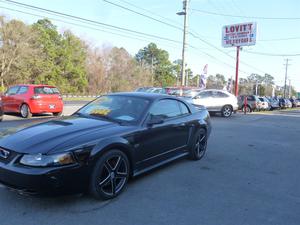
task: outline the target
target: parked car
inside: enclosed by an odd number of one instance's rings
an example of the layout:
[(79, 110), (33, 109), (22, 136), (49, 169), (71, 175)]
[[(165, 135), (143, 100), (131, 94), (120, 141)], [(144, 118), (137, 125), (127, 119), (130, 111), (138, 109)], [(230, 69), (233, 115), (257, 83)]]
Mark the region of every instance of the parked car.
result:
[(297, 107), (300, 107), (300, 99), (296, 99), (297, 101)]
[(3, 113), (2, 100), (0, 96), (0, 98), (0, 123), (3, 119)]
[(204, 109), (198, 110), (183, 100), (170, 96), (150, 93), (132, 92), (130, 93), (118, 93), (102, 96), (83, 107), (71, 116), (49, 121), (25, 128), (17, 128), (9, 134), (1, 137), (0, 142), (0, 183), (24, 193), (40, 193), (45, 194), (83, 192), (87, 190), (96, 198), (103, 199), (112, 199), (121, 193), (126, 185), (129, 178), (143, 173), (174, 160), (187, 156), (194, 160), (199, 160), (204, 156), (211, 129), (209, 113)]
[(192, 89), (184, 91), (183, 94), (184, 97), (191, 97), (192, 98), (199, 94), (203, 89), (199, 89), (195, 88), (196, 89)]
[(163, 88), (153, 88), (152, 90), (151, 88), (151, 91), (148, 92), (154, 93), (163, 94), (167, 94), (166, 90)]
[(23, 118), (31, 118), (32, 114), (53, 113), (54, 116), (61, 116), (63, 109), (63, 103), (62, 98), (57, 88), (53, 86), (45, 85), (35, 85), (29, 84), (31, 85), (18, 85), (10, 87), (1, 98), (2, 98), (3, 109), (4, 113), (20, 113)]
[(268, 100), (264, 97), (259, 97), (260, 102), (259, 107), (260, 110), (269, 110), (270, 108), (270, 106)]
[(285, 99), (287, 107), (288, 108), (292, 108), (293, 107), (292, 103), (289, 99)]
[(134, 91), (137, 92), (145, 92), (149, 89), (153, 87), (139, 87), (141, 88), (138, 88)]
[(269, 102), (270, 108), (270, 110), (272, 110), (280, 108), (279, 104), (279, 100), (275, 98), (267, 98)]
[(300, 104), (298, 100), (294, 98), (290, 98), (290, 102), (292, 103), (292, 107), (298, 107)]
[(195, 105), (202, 105), (206, 107), (209, 112), (219, 112), (221, 113), (223, 117), (229, 117), (233, 114), (232, 113), (237, 111), (238, 109), (237, 98), (233, 95), (223, 90), (210, 89), (206, 89), (201, 91), (196, 96), (192, 98), (189, 98), (186, 100)]
[(143, 88), (139, 88), (134, 91), (138, 92), (142, 92), (155, 93), (163, 94), (167, 94), (166, 90), (164, 89), (166, 88), (152, 87), (141, 87)]
[(281, 109), (289, 108), (288, 107), (288, 102), (285, 100), (287, 99), (281, 98), (279, 100), (279, 105)]
[(247, 103), (246, 108), (244, 103), (245, 95), (242, 95), (238, 97), (238, 103), (239, 109), (243, 111), (250, 112), (257, 110), (259, 110), (261, 102), (260, 101), (258, 97), (259, 96), (253, 95), (247, 95)]

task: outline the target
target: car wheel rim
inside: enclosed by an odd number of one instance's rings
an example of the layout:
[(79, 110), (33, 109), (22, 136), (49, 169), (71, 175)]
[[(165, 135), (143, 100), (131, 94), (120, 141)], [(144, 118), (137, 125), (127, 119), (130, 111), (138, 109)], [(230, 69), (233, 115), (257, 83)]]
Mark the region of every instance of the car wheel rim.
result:
[(223, 111), (224, 116), (226, 116), (227, 117), (231, 115), (231, 108), (229, 107), (225, 107)]
[(126, 183), (128, 176), (128, 166), (125, 160), (121, 155), (116, 155), (118, 156), (113, 156), (107, 159), (104, 164), (101, 172), (99, 181), (98, 182), (99, 187), (103, 193), (110, 196), (114, 196), (118, 194), (122, 189)]
[(27, 117), (28, 111), (28, 109), (26, 105), (22, 105), (21, 109), (21, 113), (22, 117)]
[(196, 155), (200, 158), (204, 155), (206, 147), (207, 142), (206, 139), (206, 134), (204, 133), (202, 134), (200, 134), (197, 139), (196, 143), (195, 148)]

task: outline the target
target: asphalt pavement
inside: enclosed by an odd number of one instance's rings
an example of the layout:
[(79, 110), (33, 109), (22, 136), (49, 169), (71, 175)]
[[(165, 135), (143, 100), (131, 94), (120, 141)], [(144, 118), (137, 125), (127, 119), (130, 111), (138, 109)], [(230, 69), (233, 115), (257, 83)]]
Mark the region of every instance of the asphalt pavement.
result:
[[(21, 196), (4, 188), (0, 188), (0, 225), (38, 225), (42, 224), (49, 225), (61, 224), (66, 225), (82, 224), (129, 225), (158, 225), (162, 224), (169, 225), (268, 225), (300, 225), (300, 219), (300, 142), (299, 138), (300, 130), (300, 112), (297, 116), (249, 114), (251, 115), (236, 114), (227, 119), (218, 116), (212, 117), (212, 123), (213, 129), (209, 142), (206, 156), (200, 161), (192, 161), (185, 159), (175, 162), (147, 174), (131, 180), (126, 190), (116, 199), (109, 201), (98, 201), (86, 194), (82, 195), (58, 197), (54, 198)], [(10, 120), (0, 124), (2, 129), (28, 122), (27, 120)], [(39, 117), (33, 120), (39, 122), (50, 118)]]

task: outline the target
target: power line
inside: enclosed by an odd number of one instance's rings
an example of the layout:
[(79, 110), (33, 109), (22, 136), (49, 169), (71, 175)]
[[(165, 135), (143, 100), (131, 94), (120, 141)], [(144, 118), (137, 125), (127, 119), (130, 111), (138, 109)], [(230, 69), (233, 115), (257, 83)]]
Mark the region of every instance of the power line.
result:
[[(234, 57), (220, 49), (214, 45), (208, 42), (202, 38), (201, 39), (200, 35), (196, 34), (196, 32), (192, 33), (193, 32), (188, 32), (188, 34), (189, 34), (195, 38), (198, 39), (204, 43), (215, 49), (224, 54), (233, 59), (235, 59), (235, 57)], [(124, 9), (128, 11), (130, 11), (137, 14), (148, 18), (153, 20), (161, 22), (168, 25), (176, 28), (177, 30), (178, 28), (178, 27), (164, 22), (156, 19), (152, 17), (147, 16), (136, 11), (130, 9), (121, 5), (113, 3), (107, 0), (102, 0), (113, 5)], [(243, 64), (258, 71), (265, 73), (265, 72), (249, 64), (242, 61), (239, 61)], [(181, 28), (178, 29), (182, 30)]]
[(109, 24), (103, 23), (98, 21), (87, 19), (80, 17), (71, 15), (64, 13), (59, 12), (38, 7), (26, 4), (13, 1), (9, 0), (5, 0), (3, 1), (11, 3), (25, 7), (28, 7), (37, 10), (59, 15), (66, 17), (69, 17), (74, 19), (91, 23), (99, 25), (106, 27), (112, 28), (132, 33), (150, 37), (163, 40), (169, 41), (175, 43), (180, 43), (182, 42), (178, 41), (164, 37), (163, 37), (156, 35), (146, 33), (125, 28)]
[(300, 37), (287, 37), (289, 38), (284, 38), (270, 39), (262, 39), (258, 41), (265, 41), (263, 42), (272, 41), (280, 41), (291, 40), (295, 40), (300, 39)]
[[(136, 8), (144, 11), (161, 18), (174, 22), (175, 21), (170, 20), (169, 18), (163, 17), (158, 14), (151, 12), (153, 11), (147, 10), (145, 9), (129, 2), (124, 0), (118, 0)], [(133, 12), (137, 14), (148, 18), (153, 20), (157, 21), (155, 18), (146, 16), (146, 15), (140, 13), (122, 6), (115, 3), (111, 3), (110, 1), (104, 0), (102, 1), (104, 1), (111, 4), (129, 11)], [(220, 60), (214, 56), (211, 55), (205, 52), (201, 51), (201, 53), (213, 59), (223, 65), (225, 65), (228, 67), (235, 69), (235, 67), (230, 64), (227, 63)], [(239, 71), (245, 74), (249, 75), (250, 74), (244, 71), (239, 69)], [(171, 25), (171, 26), (175, 28), (180, 28), (178, 29), (182, 30), (181, 28)], [(200, 50), (197, 48), (195, 48), (195, 50)], [(189, 32), (190, 34), (192, 33), (190, 32)], [(168, 25), (170, 24), (165, 24)], [(160, 20), (159, 22), (161, 22)]]
[(182, 28), (171, 24), (155, 18), (144, 14), (131, 9), (116, 3), (111, 2), (111, 1), (106, 0), (102, 0), (105, 2), (115, 6), (126, 10), (134, 13), (147, 18), (163, 24), (174, 28), (182, 31), (183, 30)]
[(148, 13), (149, 14), (156, 16), (160, 18), (168, 21), (174, 23), (172, 24), (176, 24), (180, 26), (182, 25), (178, 22), (169, 18), (162, 16), (154, 12), (149, 10), (136, 5), (132, 3), (125, 0), (119, 0), (117, 1), (122, 2), (137, 9), (139, 9), (143, 11)]
[(300, 56), (300, 53), (290, 54), (279, 54), (271, 53), (259, 52), (255, 52), (244, 50), (243, 51), (243, 52), (247, 52), (246, 53), (259, 55), (270, 56), (285, 57), (287, 57)]
[[(0, 0), (0, 1), (10, 3), (16, 5), (20, 7), (34, 9), (32, 10), (42, 11), (46, 13), (67, 18), (72, 18), (72, 20), (80, 21), (82, 23), (86, 23), (93, 24), (93, 26), (98, 25), (106, 27), (108, 29), (113, 29), (118, 30), (118, 32), (122, 31), (137, 35), (143, 36), (147, 36), (152, 38), (173, 42), (177, 44), (182, 44), (181, 42), (167, 38), (141, 32), (133, 30), (104, 23), (76, 16), (73, 16), (68, 14), (42, 8), (26, 4), (13, 1), (9, 0)], [(197, 35), (193, 33), (189, 32), (193, 37), (198, 39), (200, 40), (211, 47), (214, 48), (224, 54), (233, 59), (235, 59), (234, 57), (215, 46), (211, 44)], [(241, 61), (241, 63), (258, 71), (260, 71), (264, 73), (263, 71), (253, 66), (248, 64)], [(60, 22), (63, 22), (78, 26), (78, 24), (67, 22), (60, 20)], [(18, 10), (12, 9), (7, 8), (5, 9), (16, 11), (18, 11), (22, 13), (26, 13)], [(200, 49), (193, 46), (189, 46), (195, 49), (200, 50)], [(42, 16), (34, 14), (30, 14), (31, 15), (42, 17)], [(204, 54), (208, 54), (206, 53), (204, 52)], [(56, 20), (58, 19), (53, 19)], [(123, 35), (118, 35), (121, 36)]]
[[(193, 37), (198, 39), (204, 43), (215, 49), (225, 55), (235, 60), (235, 57), (230, 55), (230, 54), (220, 49), (214, 45), (205, 40), (200, 37), (196, 35), (192, 34)], [(240, 64), (241, 63), (249, 67), (250, 68), (254, 69), (261, 72), (265, 73), (266, 72), (262, 70), (251, 65), (240, 60)]]
[(254, 19), (271, 20), (300, 20), (300, 17), (269, 17), (251, 16), (246, 16), (238, 15), (226, 14), (214, 12), (208, 11), (197, 9), (190, 9), (193, 11), (202, 13), (210, 15), (219, 16), (230, 17), (239, 18)]
[[(80, 27), (98, 31), (115, 35), (127, 38), (141, 41), (145, 42), (149, 42), (151, 40), (149, 39), (145, 39), (145, 37), (141, 38), (136, 38), (141, 36), (134, 35), (136, 36), (132, 36), (132, 34), (128, 34), (128, 35), (117, 33), (110, 31), (105, 30), (94, 27), (88, 26), (81, 24), (71, 22), (55, 18), (46, 17), (49, 19), (60, 22)], [(20, 10), (13, 9), (5, 7), (0, 6), (0, 8), (16, 12), (20, 13), (37, 17), (41, 18), (45, 18), (45, 16), (27, 12)], [(177, 48), (177, 47), (169, 45), (167, 45), (167, 46), (175, 48)], [(182, 43), (177, 43), (180, 44)], [(104, 29), (106, 29), (105, 27)]]

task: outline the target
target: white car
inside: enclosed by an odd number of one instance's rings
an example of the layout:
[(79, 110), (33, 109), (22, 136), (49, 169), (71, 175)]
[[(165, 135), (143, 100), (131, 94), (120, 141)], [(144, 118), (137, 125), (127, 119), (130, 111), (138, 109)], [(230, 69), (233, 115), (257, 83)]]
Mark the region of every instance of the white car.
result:
[(238, 109), (238, 102), (236, 97), (230, 93), (226, 91), (222, 90), (210, 89), (206, 89), (201, 91), (195, 96), (186, 100), (192, 104), (198, 106), (202, 105), (206, 107), (209, 112), (219, 112), (221, 113), (223, 117), (229, 117), (233, 114), (232, 113), (237, 111)]

